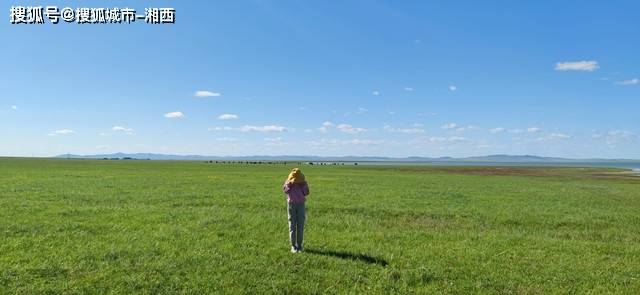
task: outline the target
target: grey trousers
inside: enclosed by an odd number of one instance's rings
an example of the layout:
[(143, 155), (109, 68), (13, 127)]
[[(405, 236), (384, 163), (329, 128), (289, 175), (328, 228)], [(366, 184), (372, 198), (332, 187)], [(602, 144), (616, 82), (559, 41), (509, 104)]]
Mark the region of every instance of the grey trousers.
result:
[(303, 237), (305, 218), (305, 203), (299, 204), (288, 204), (288, 217), (291, 246), (298, 250), (302, 250), (303, 242)]

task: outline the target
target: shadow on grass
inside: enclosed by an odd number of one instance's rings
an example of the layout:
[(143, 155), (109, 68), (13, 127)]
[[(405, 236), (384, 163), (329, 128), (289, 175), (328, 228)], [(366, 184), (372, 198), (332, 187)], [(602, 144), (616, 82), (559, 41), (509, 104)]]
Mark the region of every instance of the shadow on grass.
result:
[(387, 261), (381, 258), (371, 256), (364, 254), (357, 254), (346, 252), (335, 251), (327, 250), (322, 250), (316, 249), (308, 248), (304, 250), (304, 252), (312, 254), (328, 256), (344, 259), (350, 260), (359, 261), (371, 264), (376, 264), (385, 267), (389, 264)]

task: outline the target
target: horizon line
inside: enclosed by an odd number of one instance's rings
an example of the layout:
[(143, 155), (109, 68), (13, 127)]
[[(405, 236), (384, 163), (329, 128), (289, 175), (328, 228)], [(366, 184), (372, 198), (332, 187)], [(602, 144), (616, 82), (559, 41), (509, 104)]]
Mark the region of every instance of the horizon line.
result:
[(600, 158), (596, 157), (590, 158), (572, 158), (557, 156), (544, 156), (532, 154), (491, 154), (467, 156), (456, 157), (452, 156), (388, 156), (366, 155), (332, 155), (328, 156), (314, 155), (289, 155), (285, 154), (271, 155), (262, 155), (258, 154), (248, 155), (213, 155), (191, 154), (167, 153), (139, 152), (130, 153), (122, 152), (113, 152), (115, 153), (95, 154), (77, 154), (67, 153), (49, 156), (22, 156), (0, 155), (0, 158), (61, 158), (66, 156), (77, 157), (86, 157), (107, 156), (120, 154), (125, 155), (138, 155), (145, 154), (159, 156), (193, 157), (230, 158), (261, 158), (259, 157), (269, 158), (280, 157), (292, 159), (292, 160), (306, 158), (372, 158), (395, 159), (408, 159), (412, 158), (435, 159), (445, 159), (462, 160), (470, 158), (483, 158), (499, 156), (510, 157), (528, 157), (577, 161), (582, 160), (589, 161), (587, 160), (624, 161), (640, 161), (640, 159), (628, 158)]

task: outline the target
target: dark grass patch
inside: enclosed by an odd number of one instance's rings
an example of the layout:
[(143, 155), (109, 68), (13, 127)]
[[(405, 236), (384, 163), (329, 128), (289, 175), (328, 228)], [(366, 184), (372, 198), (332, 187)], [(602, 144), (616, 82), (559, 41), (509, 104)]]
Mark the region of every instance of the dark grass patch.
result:
[(65, 278), (69, 275), (69, 271), (68, 269), (53, 267), (49, 267), (45, 268), (35, 268), (27, 269), (26, 272), (27, 273), (35, 277), (41, 278), (54, 279), (58, 279)]

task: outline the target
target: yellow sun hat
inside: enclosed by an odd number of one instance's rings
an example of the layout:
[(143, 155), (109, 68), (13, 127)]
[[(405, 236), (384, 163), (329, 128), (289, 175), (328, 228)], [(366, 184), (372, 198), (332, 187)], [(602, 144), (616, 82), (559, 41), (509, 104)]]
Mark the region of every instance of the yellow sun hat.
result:
[(288, 177), (288, 181), (292, 181), (295, 183), (301, 183), (305, 182), (305, 177), (301, 170), (299, 168), (295, 168), (293, 169), (292, 169)]

